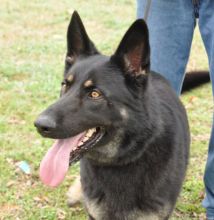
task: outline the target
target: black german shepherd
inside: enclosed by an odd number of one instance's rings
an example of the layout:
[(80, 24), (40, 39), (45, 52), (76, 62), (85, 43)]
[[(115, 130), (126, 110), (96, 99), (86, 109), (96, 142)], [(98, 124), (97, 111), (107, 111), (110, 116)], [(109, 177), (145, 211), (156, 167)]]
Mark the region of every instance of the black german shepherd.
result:
[(126, 33), (114, 54), (110, 57), (100, 54), (89, 38), (78, 14), (74, 11), (67, 33), (67, 53), (65, 65), (64, 79), (62, 83), (61, 98), (41, 113), (35, 122), (35, 125), (42, 136), (50, 138), (57, 139), (54, 145), (48, 152), (41, 163), (40, 170), (40, 176), (43, 182), (50, 186), (56, 186), (62, 182), (71, 163), (80, 159), (83, 200), (90, 220), (165, 220), (169, 218), (175, 205), (185, 174), (187, 167), (190, 141), (188, 123), (184, 107), (165, 79), (158, 74), (150, 71), (150, 51), (148, 30), (144, 20), (138, 20), (133, 23)]

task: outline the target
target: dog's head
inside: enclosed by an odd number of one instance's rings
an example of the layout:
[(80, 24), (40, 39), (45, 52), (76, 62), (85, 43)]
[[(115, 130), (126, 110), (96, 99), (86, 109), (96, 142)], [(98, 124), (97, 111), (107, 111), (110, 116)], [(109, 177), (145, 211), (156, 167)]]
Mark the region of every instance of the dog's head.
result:
[[(40, 175), (44, 182), (53, 186), (58, 185), (64, 177), (70, 163), (79, 159), (84, 155), (96, 160), (95, 157), (104, 162), (112, 159), (117, 155), (118, 149), (122, 142), (127, 141), (127, 136), (133, 135), (138, 129), (136, 115), (143, 114), (138, 110), (143, 108), (140, 100), (142, 97), (143, 91), (146, 87), (150, 63), (149, 56), (149, 46), (147, 26), (143, 20), (138, 20), (133, 23), (126, 33), (114, 54), (110, 57), (105, 56), (100, 54), (88, 36), (81, 20), (77, 12), (74, 12), (69, 25), (67, 33), (67, 52), (65, 62), (65, 66), (64, 77), (61, 88), (61, 96), (57, 101), (40, 114), (35, 122), (38, 131), (42, 136), (50, 138), (57, 139), (54, 145), (47, 153), (41, 164), (40, 171)], [(131, 130), (127, 127), (132, 122)]]

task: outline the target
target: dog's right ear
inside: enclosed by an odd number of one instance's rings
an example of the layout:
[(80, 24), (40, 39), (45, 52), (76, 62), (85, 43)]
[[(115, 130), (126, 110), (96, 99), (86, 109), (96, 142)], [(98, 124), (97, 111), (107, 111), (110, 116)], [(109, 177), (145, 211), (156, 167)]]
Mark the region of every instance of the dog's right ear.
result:
[(83, 24), (79, 15), (76, 10), (75, 12), (74, 10), (67, 32), (67, 51), (65, 64), (65, 68), (66, 70), (71, 67), (74, 63), (77, 57), (82, 55), (83, 56), (88, 56), (92, 55), (97, 54), (99, 53), (93, 43), (89, 38)]

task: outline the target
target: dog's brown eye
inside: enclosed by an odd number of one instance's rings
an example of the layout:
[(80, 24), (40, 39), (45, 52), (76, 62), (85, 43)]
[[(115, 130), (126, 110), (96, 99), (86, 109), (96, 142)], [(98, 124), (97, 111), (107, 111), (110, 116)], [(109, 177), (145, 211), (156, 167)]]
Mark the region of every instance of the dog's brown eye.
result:
[(102, 96), (100, 95), (102, 95), (100, 91), (96, 90), (94, 90), (90, 92), (89, 95), (90, 98), (96, 99), (100, 97)]

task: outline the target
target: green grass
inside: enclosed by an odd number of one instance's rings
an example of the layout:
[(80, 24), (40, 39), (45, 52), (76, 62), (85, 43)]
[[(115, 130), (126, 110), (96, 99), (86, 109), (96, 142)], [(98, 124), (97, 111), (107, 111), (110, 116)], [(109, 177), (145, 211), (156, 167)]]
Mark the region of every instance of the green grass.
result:
[[(128, 0), (93, 0), (89, 1), (77, 0), (64, 0), (60, 1), (52, 0), (43, 1), (39, 0), (28, 1), (24, 0), (11, 1), (7, 0), (1, 0), (0, 15), (0, 78), (0, 96), (1, 100), (0, 113), (0, 219), (19, 219), (23, 220), (54, 219), (67, 219), (76, 220), (87, 219), (81, 206), (70, 209), (66, 206), (66, 191), (78, 172), (78, 164), (72, 167), (63, 184), (56, 189), (49, 189), (42, 185), (38, 177), (38, 170), (40, 161), (50, 145), (52, 141), (40, 137), (34, 129), (33, 122), (40, 111), (58, 97), (63, 68), (63, 60), (66, 46), (65, 39), (67, 26), (73, 9), (78, 10), (87, 28), (89, 34), (100, 50), (106, 54), (113, 52), (125, 31), (135, 18), (135, 8), (134, 1)], [(201, 202), (204, 196), (203, 174), (207, 153), (207, 149), (211, 125), (212, 111), (213, 104), (210, 83), (190, 92), (182, 97), (188, 112), (192, 135), (192, 139), (190, 163), (186, 179), (172, 219), (204, 219), (204, 210), (201, 206)], [(197, 31), (194, 41), (188, 70), (201, 69), (207, 69), (206, 57)], [(17, 162), (26, 160), (32, 168), (32, 174), (28, 176), (23, 174), (17, 167)]]

